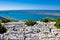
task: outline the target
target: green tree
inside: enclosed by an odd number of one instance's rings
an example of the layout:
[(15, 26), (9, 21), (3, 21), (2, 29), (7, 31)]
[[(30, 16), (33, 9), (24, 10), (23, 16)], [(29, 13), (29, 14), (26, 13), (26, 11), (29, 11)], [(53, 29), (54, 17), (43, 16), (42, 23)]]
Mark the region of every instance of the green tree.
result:
[(25, 21), (25, 24), (29, 26), (33, 26), (37, 23), (36, 22), (35, 20), (29, 20)]

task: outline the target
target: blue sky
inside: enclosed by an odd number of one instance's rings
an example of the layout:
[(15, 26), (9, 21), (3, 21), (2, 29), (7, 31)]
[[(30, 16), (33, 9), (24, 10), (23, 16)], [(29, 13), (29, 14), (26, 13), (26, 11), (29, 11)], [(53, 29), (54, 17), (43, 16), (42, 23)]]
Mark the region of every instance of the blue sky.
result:
[(0, 0), (0, 10), (60, 10), (60, 0)]

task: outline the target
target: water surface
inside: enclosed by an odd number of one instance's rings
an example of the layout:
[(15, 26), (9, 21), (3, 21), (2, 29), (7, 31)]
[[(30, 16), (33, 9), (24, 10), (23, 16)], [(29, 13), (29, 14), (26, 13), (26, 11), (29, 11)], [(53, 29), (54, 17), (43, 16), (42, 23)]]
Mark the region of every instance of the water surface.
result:
[[(45, 12), (43, 11), (40, 13), (42, 14), (39, 14), (37, 13), (41, 11), (21, 11), (17, 10), (19, 11), (0, 11), (0, 16), (7, 17), (9, 17), (13, 19), (20, 20), (26, 20), (30, 19), (35, 20), (40, 20), (40, 19), (48, 17), (53, 18), (59, 18), (60, 16), (50, 15), (45, 14), (47, 15), (43, 14)], [(48, 13), (49, 13), (49, 12), (48, 11)]]

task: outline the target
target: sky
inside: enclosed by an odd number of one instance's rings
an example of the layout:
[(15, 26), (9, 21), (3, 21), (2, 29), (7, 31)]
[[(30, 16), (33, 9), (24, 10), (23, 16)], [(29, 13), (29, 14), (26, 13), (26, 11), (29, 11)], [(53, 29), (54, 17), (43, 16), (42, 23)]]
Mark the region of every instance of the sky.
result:
[(60, 0), (0, 0), (0, 10), (60, 10)]

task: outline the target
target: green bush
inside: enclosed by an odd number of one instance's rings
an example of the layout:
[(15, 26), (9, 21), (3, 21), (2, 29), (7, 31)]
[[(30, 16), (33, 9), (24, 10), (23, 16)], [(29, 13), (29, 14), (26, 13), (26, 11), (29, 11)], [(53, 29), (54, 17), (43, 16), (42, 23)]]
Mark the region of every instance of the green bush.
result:
[(10, 22), (10, 20), (4, 19), (1, 21), (4, 23)]
[(49, 18), (43, 18), (45, 19), (41, 19), (40, 21), (45, 22), (55, 22), (56, 20), (57, 19)]
[(55, 26), (56, 28), (60, 29), (60, 23), (56, 23)]
[(6, 32), (7, 30), (3, 25), (2, 27), (0, 23), (0, 34), (2, 34)]
[(25, 24), (29, 26), (33, 26), (37, 23), (36, 22), (35, 20), (29, 20), (25, 21)]
[(3, 18), (2, 23), (13, 22), (16, 20), (8, 19), (4, 19)]
[(0, 20), (0, 23), (2, 23), (2, 20)]
[(17, 22), (19, 20), (15, 20), (10, 18), (1, 17), (0, 20), (1, 18), (0, 22), (2, 23), (13, 22)]
[(55, 27), (59, 29), (60, 29), (60, 18), (56, 19)]

